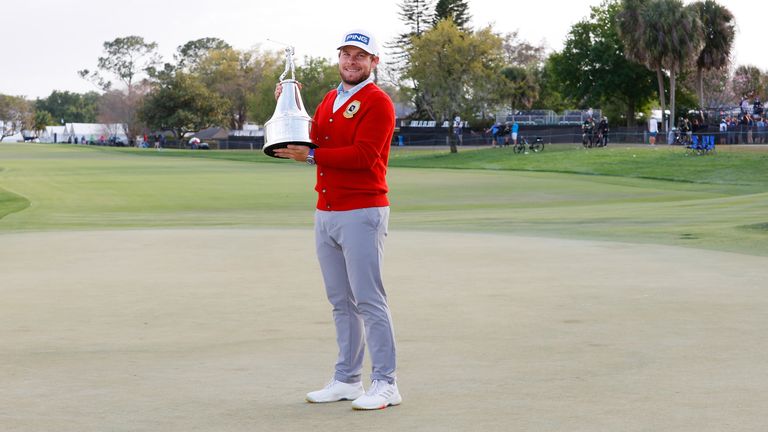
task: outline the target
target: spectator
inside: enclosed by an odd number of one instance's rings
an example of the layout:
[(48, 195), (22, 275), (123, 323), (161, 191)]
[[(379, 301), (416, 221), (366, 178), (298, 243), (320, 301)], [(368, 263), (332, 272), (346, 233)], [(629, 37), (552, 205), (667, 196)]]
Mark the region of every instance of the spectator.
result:
[(608, 119), (607, 117), (603, 116), (598, 125), (598, 130), (600, 137), (601, 142), (600, 145), (606, 146), (608, 141), (608, 134), (609, 130)]
[(743, 115), (745, 114), (749, 114), (750, 106), (750, 104), (747, 96), (745, 94), (742, 99), (740, 103), (741, 114)]
[(658, 124), (656, 119), (652, 117), (651, 117), (648, 124), (649, 140), (650, 145), (655, 146), (656, 142), (656, 137), (658, 133)]
[(453, 127), (453, 132), (457, 140), (458, 144), (459, 145), (463, 145), (463, 125), (460, 117), (456, 116), (454, 120)]
[(593, 136), (594, 132), (595, 124), (591, 116), (582, 123), (583, 139), (584, 143), (588, 143), (590, 147), (593, 143)]
[(512, 137), (513, 145), (517, 144), (519, 128), (519, 125), (516, 120), (513, 123), (511, 133)]
[(759, 117), (757, 123), (756, 121), (756, 126), (757, 132), (756, 137), (757, 137), (755, 141), (757, 143), (761, 143), (761, 144), (766, 142), (766, 124), (764, 118), (760, 117)]
[(720, 138), (720, 144), (727, 144), (728, 142), (727, 136), (728, 134), (728, 129), (727, 118), (722, 118), (719, 126)]
[(503, 131), (502, 127), (499, 123), (495, 123), (491, 128), (491, 133), (493, 141), (493, 147), (497, 146), (501, 147), (503, 138), (502, 135)]
[(749, 129), (751, 121), (751, 116), (745, 113), (741, 117), (739, 123), (739, 132), (741, 143), (744, 144), (748, 143), (748, 134), (751, 135), (751, 133), (749, 133)]
[(738, 122), (737, 118), (733, 117), (729, 117), (728, 124), (728, 144), (738, 144)]

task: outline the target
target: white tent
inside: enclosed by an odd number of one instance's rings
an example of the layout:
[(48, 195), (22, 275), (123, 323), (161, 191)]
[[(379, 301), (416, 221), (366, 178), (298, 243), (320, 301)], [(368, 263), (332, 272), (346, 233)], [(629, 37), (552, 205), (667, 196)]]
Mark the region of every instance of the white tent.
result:
[[(4, 137), (2, 141), (3, 142), (12, 142), (23, 141), (23, 137), (21, 133), (20, 132), (16, 133), (16, 134)], [(0, 130), (2, 130), (4, 123), (1, 119), (0, 122)]]
[(98, 142), (102, 140), (106, 143), (112, 136), (127, 144), (128, 140), (122, 124), (117, 123), (109, 124), (87, 123), (67, 123), (64, 127), (64, 138), (61, 140), (65, 142), (71, 139), (73, 142), (76, 137), (79, 141), (84, 137), (89, 142)]
[(46, 126), (45, 130), (42, 133), (39, 138), (40, 142), (50, 143), (59, 142), (66, 142), (65, 133), (65, 126)]

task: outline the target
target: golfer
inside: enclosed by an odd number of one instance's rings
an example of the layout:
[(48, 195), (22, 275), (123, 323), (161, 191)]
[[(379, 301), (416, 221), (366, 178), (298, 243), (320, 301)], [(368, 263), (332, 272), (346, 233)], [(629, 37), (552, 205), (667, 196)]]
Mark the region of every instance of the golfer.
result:
[[(373, 83), (372, 72), (379, 63), (379, 47), (372, 33), (362, 30), (354, 30), (344, 34), (338, 46), (338, 65), (342, 83), (326, 95), (316, 110), (311, 129), (311, 140), (319, 147), (313, 150), (305, 146), (293, 145), (274, 151), (277, 156), (316, 165), (318, 198), (315, 216), (316, 249), (328, 298), (332, 306), (339, 352), (333, 377), (323, 389), (307, 393), (308, 402), (319, 403), (352, 400), (352, 408), (364, 410), (379, 409), (402, 402), (396, 381), (396, 352), (393, 325), (382, 280), (382, 261), (384, 240), (387, 234), (389, 213), (386, 176), (390, 145), (395, 125), (394, 105), (388, 95)], [(372, 363), (371, 385), (366, 392), (363, 387), (361, 373), (366, 342)], [(282, 90), (278, 85), (276, 96)]]

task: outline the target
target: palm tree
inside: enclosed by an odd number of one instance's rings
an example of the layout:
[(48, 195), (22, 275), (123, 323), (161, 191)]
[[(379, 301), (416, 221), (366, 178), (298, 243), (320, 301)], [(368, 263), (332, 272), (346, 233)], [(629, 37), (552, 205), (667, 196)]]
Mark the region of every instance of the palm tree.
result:
[[(663, 116), (666, 110), (665, 89), (665, 76), (661, 68), (649, 65), (649, 50), (646, 48), (644, 36), (647, 30), (643, 15), (643, 11), (648, 7), (649, 0), (622, 0), (621, 9), (617, 16), (617, 22), (618, 32), (625, 47), (625, 56), (631, 60), (647, 66), (651, 70), (657, 72), (658, 90), (661, 111)], [(664, 130), (665, 122), (662, 122), (662, 130)]]
[(735, 36), (735, 20), (733, 14), (725, 7), (720, 5), (714, 0), (706, 0), (702, 2), (698, 2), (693, 5), (697, 12), (702, 25), (703, 35), (703, 47), (696, 62), (697, 68), (697, 81), (701, 108), (705, 108), (704, 91), (704, 71), (719, 70), (728, 66)]
[(648, 66), (656, 68), (659, 77), (663, 69), (669, 73), (670, 83), (670, 115), (674, 120), (676, 104), (676, 79), (677, 75), (699, 50), (702, 40), (701, 23), (695, 10), (690, 6), (684, 6), (681, 0), (656, 0), (649, 3), (647, 8), (643, 12), (643, 20), (645, 24), (645, 30), (643, 34), (644, 44), (647, 51)]
[(671, 119), (675, 114), (676, 80), (677, 75), (699, 50), (702, 40), (701, 23), (696, 12), (692, 7), (683, 5), (682, 0), (623, 0), (624, 9), (620, 15), (618, 26), (626, 47), (625, 53), (628, 57), (641, 62), (651, 70), (656, 71), (659, 84), (659, 95), (662, 112), (665, 112), (664, 81), (665, 71), (669, 72), (670, 84), (670, 105)]
[(529, 70), (525, 68), (517, 66), (512, 66), (504, 68), (501, 73), (505, 79), (501, 81), (503, 87), (501, 92), (505, 98), (509, 101), (511, 110), (514, 112), (519, 108), (524, 108), (529, 109), (539, 96), (539, 86), (533, 73)]
[(647, 4), (649, 0), (622, 0), (621, 4), (621, 8), (617, 16), (617, 29), (625, 48), (625, 55), (630, 59), (643, 64), (646, 62), (646, 51), (643, 45), (642, 36), (645, 27), (642, 18), (641, 13)]

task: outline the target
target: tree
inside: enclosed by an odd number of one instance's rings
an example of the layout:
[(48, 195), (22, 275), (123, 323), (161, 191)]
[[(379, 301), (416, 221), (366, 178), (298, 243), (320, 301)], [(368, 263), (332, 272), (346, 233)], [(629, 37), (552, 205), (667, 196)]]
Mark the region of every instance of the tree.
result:
[(545, 61), (542, 67), (535, 70), (536, 76), (536, 81), (539, 86), (539, 97), (532, 106), (533, 109), (550, 109), (554, 111), (561, 111), (575, 105), (563, 95), (560, 83), (560, 79), (555, 71), (555, 60), (559, 53), (552, 53)]
[[(231, 49), (209, 51), (207, 56), (200, 61), (197, 71), (203, 84), (207, 86), (224, 98), (229, 101), (230, 112), (228, 124), (230, 128), (240, 130), (248, 120), (249, 107), (253, 105), (253, 101), (258, 91), (262, 92), (269, 88), (274, 95), (274, 86), (283, 67), (282, 58), (273, 52), (261, 52), (257, 50), (247, 51), (242, 51)], [(274, 106), (274, 96), (272, 96), (271, 106)]]
[(608, 105), (620, 108), (628, 126), (633, 125), (638, 108), (654, 95), (654, 75), (641, 65), (627, 59), (624, 54), (625, 48), (617, 29), (617, 17), (621, 9), (618, 1), (604, 1), (601, 5), (593, 8), (589, 19), (581, 21), (573, 26), (568, 34), (562, 51), (551, 56), (552, 71), (560, 92), (579, 106), (599, 106)]
[[(399, 15), (406, 27), (407, 31), (399, 35), (385, 46), (389, 51), (384, 64), (380, 64), (376, 71), (376, 78), (382, 78), (378, 84), (382, 81), (388, 85), (384, 87), (396, 87), (403, 90), (398, 92), (404, 95), (404, 99), (409, 99), (420, 103), (422, 98), (413, 82), (404, 78), (404, 72), (410, 62), (408, 50), (412, 43), (413, 38), (418, 37), (433, 26), (434, 18), (434, 0), (405, 0), (399, 5), (400, 9)], [(417, 104), (415, 108), (416, 113), (425, 113), (424, 108)], [(416, 97), (409, 97), (409, 93), (413, 93)]]
[(140, 135), (145, 131), (146, 126), (141, 120), (138, 115), (138, 109), (142, 106), (144, 98), (149, 91), (149, 83), (141, 85), (134, 85), (134, 90), (130, 94), (124, 90), (110, 90), (101, 95), (98, 104), (98, 111), (97, 122), (109, 125), (120, 125), (121, 130), (109, 130), (110, 134), (126, 133), (130, 144), (136, 136)]
[[(137, 111), (141, 104), (143, 95), (147, 92), (146, 83), (138, 80), (142, 75), (151, 76), (156, 75), (156, 68), (160, 61), (160, 57), (156, 52), (157, 44), (153, 42), (146, 42), (141, 36), (128, 36), (104, 42), (104, 56), (98, 58), (98, 70), (92, 72), (86, 69), (79, 71), (80, 76), (93, 82), (105, 92), (106, 99), (102, 99), (101, 106), (107, 108), (110, 112), (101, 112), (99, 117), (111, 119), (110, 123), (121, 123), (127, 136), (131, 139), (140, 133)], [(125, 85), (125, 90), (113, 90), (111, 82), (102, 73), (107, 73), (115, 77)], [(123, 101), (118, 101), (113, 99), (122, 95)], [(120, 117), (114, 117), (115, 113), (120, 113)]]
[(701, 108), (707, 108), (704, 96), (704, 71), (719, 70), (728, 66), (735, 36), (735, 20), (733, 14), (726, 8), (713, 0), (699, 1), (693, 5), (697, 12), (702, 25), (703, 37), (703, 47), (696, 61), (699, 103)]
[(210, 51), (233, 49), (230, 45), (224, 41), (218, 38), (208, 37), (190, 41), (181, 46), (177, 47), (177, 51), (174, 55), (177, 64), (176, 67), (187, 72), (194, 71), (198, 66), (201, 60), (209, 55)]
[[(113, 75), (127, 87), (130, 94), (136, 78), (143, 72), (149, 74), (155, 69), (160, 60), (156, 52), (157, 44), (153, 42), (146, 42), (141, 36), (128, 36), (103, 43), (105, 55), (98, 58), (98, 69)], [(93, 82), (104, 91), (111, 90), (112, 82), (108, 80), (98, 71), (90, 71), (86, 69), (78, 72), (80, 76)]]
[(464, 0), (438, 0), (435, 9), (433, 21), (433, 25), (436, 26), (441, 20), (451, 19), (457, 27), (462, 30), (466, 30), (470, 20), (469, 9), (468, 3)]
[(733, 90), (732, 71), (728, 66), (720, 69), (703, 70), (700, 74), (688, 74), (683, 83), (684, 86), (696, 94), (697, 101), (703, 95), (707, 108), (725, 108), (733, 105), (738, 99), (735, 95)]
[(47, 126), (53, 125), (57, 123), (57, 122), (54, 118), (49, 112), (46, 111), (36, 110), (33, 116), (31, 129), (39, 136), (41, 132), (45, 130)]
[[(339, 85), (340, 79), (338, 65), (324, 58), (314, 57), (305, 57), (303, 64), (296, 68), (296, 79), (304, 85), (301, 92), (305, 105), (308, 110), (314, 110), (320, 103), (328, 91), (335, 89)], [(270, 90), (274, 90), (273, 86)]]
[(625, 46), (625, 55), (643, 64), (651, 70), (656, 72), (659, 89), (659, 95), (662, 112), (666, 109), (664, 93), (664, 77), (665, 71), (669, 74), (670, 84), (670, 110), (673, 116), (675, 112), (676, 78), (695, 53), (699, 52), (702, 40), (701, 23), (695, 10), (689, 6), (684, 6), (681, 0), (623, 0), (621, 13), (619, 14), (618, 27)]
[(0, 131), (0, 143), (5, 138), (16, 134), (32, 126), (33, 120), (33, 116), (31, 108), (32, 104), (23, 97), (4, 95), (0, 94), (0, 124), (2, 128)]
[[(503, 60), (502, 39), (487, 28), (471, 32), (463, 32), (449, 18), (438, 23), (435, 28), (414, 39), (413, 44), (409, 49), (410, 63), (406, 73), (407, 78), (412, 79), (422, 92), (422, 103), (432, 119), (440, 121), (450, 120), (456, 112), (477, 112), (483, 109), (482, 103), (487, 102), (486, 96), (496, 97), (495, 101), (500, 101), (500, 96), (494, 96), (494, 90), (501, 87)], [(451, 143), (451, 153), (457, 152), (455, 144), (450, 139), (451, 129), (446, 139)]]
[(417, 37), (432, 27), (434, 12), (432, 4), (432, 0), (404, 0), (399, 6), (401, 11), (397, 13), (406, 26), (407, 31), (398, 35), (394, 40), (385, 45), (386, 48), (391, 50), (388, 57), (387, 65), (387, 69), (397, 75), (401, 73), (408, 61), (407, 48), (411, 43), (413, 37)]
[(677, 75), (699, 49), (702, 41), (701, 24), (694, 9), (684, 6), (681, 0), (656, 0), (649, 3), (643, 12), (642, 18), (645, 24), (645, 31), (643, 35), (644, 45), (646, 52), (647, 66), (651, 69), (656, 69), (658, 78), (663, 80), (661, 70), (665, 70), (669, 73), (670, 87), (670, 111), (674, 117), (676, 105), (676, 79)]
[(503, 38), (503, 47), (507, 63), (512, 66), (518, 66), (528, 68), (537, 68), (542, 66), (546, 58), (544, 45), (534, 45), (519, 36), (518, 30), (505, 34)]
[(539, 97), (539, 87), (536, 81), (536, 77), (532, 71), (523, 67), (517, 66), (504, 67), (500, 74), (506, 79), (501, 82), (501, 96), (509, 102), (509, 106), (513, 112), (520, 108), (530, 109), (533, 104)]
[(756, 66), (750, 65), (741, 65), (734, 70), (733, 81), (733, 87), (736, 97), (747, 97), (763, 95), (766, 89), (766, 77)]
[(180, 71), (161, 83), (145, 98), (138, 113), (140, 118), (150, 129), (171, 130), (178, 139), (183, 138), (185, 133), (211, 127), (227, 124), (229, 107), (226, 100), (207, 88), (196, 78), (192, 75)]
[(55, 120), (55, 123), (91, 123), (96, 122), (98, 110), (98, 102), (100, 95), (95, 92), (90, 92), (82, 94), (66, 91), (60, 91), (54, 90), (49, 96), (43, 99), (36, 99), (35, 104), (36, 110), (49, 112)]

